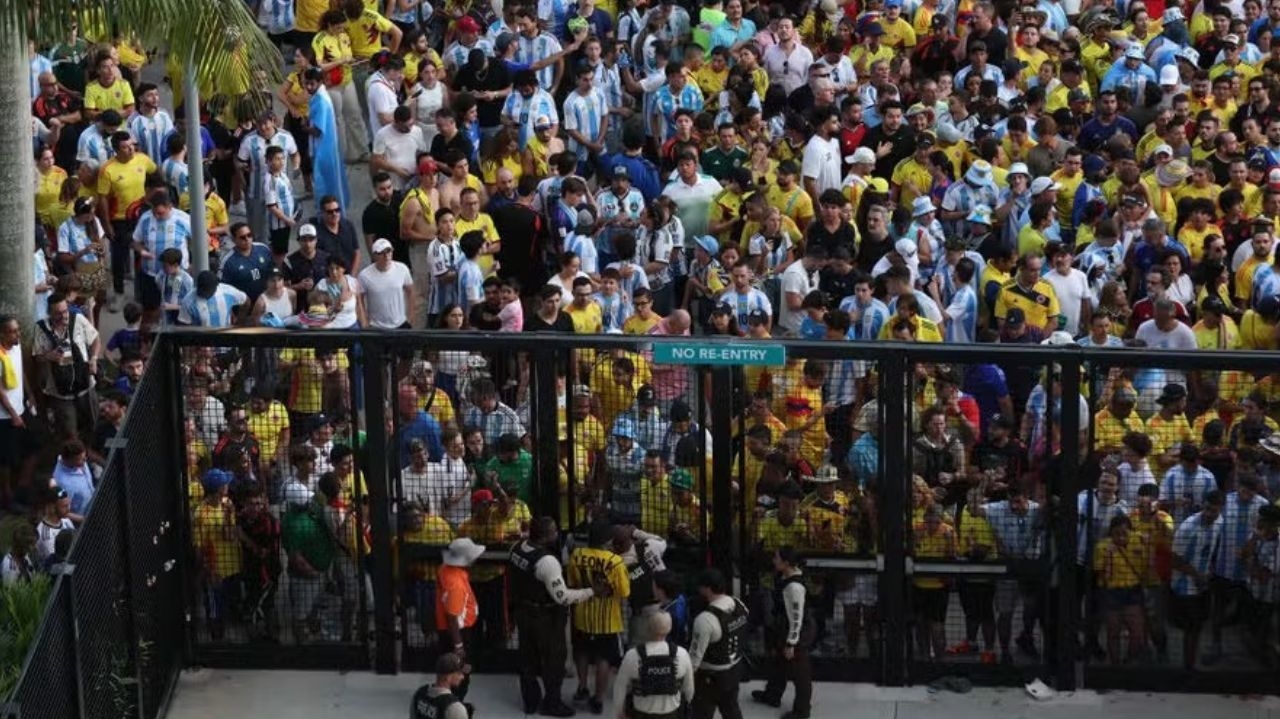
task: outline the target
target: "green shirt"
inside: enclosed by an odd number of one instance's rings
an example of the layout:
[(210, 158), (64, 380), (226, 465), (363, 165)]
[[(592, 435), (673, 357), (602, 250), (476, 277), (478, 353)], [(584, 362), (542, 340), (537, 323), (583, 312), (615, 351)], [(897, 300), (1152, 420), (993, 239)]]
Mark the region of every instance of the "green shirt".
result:
[(530, 453), (525, 450), (521, 449), (515, 461), (508, 463), (502, 463), (498, 457), (493, 457), (480, 466), (477, 476), (477, 481), (481, 486), (486, 483), (491, 473), (506, 492), (527, 503), (532, 503), (532, 475), (533, 461)]
[(300, 553), (314, 569), (324, 572), (329, 569), (337, 553), (335, 542), (319, 519), (314, 516), (311, 511), (290, 510), (281, 520), (282, 545), (287, 553), (291, 555), (295, 552)]
[(748, 153), (741, 146), (736, 146), (731, 150), (726, 152), (717, 144), (716, 146), (704, 152), (701, 158), (702, 171), (717, 180), (723, 183), (730, 170), (743, 165), (748, 158)]

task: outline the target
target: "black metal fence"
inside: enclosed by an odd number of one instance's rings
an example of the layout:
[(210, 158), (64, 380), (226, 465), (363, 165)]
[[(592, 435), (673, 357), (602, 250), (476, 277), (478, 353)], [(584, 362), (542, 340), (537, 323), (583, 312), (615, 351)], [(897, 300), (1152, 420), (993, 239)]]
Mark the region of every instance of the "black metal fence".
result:
[(57, 576), (46, 613), (11, 701), (23, 719), (82, 717), (136, 717), (150, 719), (161, 715), (183, 660), (184, 604), (180, 578), (184, 548), (177, 535), (185, 523), (176, 503), (181, 491), (175, 479), (181, 476), (174, 419), (177, 415), (168, 383), (170, 347), (158, 346), (147, 374), (131, 402), (124, 428), (116, 439), (97, 485), (87, 520), (79, 530), (62, 572)]
[[(1275, 538), (1256, 524), (1258, 502), (1243, 498), (1261, 467), (1262, 496), (1280, 495), (1280, 462), (1260, 448), (1268, 418), (1280, 408), (1250, 392), (1272, 397), (1273, 353), (1141, 352), (1077, 347), (784, 341), (787, 360), (774, 366), (655, 363), (655, 345), (681, 342), (722, 349), (721, 339), (407, 332), (242, 331), (166, 333), (146, 386), (166, 388), (142, 421), (135, 401), (126, 436), (167, 437), (162, 444), (127, 443), (99, 492), (118, 485), (116, 510), (95, 508), (94, 521), (120, 532), (102, 543), (129, 561), (94, 582), (125, 574), (134, 610), (116, 625), (126, 638), (184, 624), (181, 644), (79, 641), (98, 665), (117, 660), (108, 648), (135, 647), (126, 661), (143, 670), (139, 707), (154, 706), (163, 669), (183, 665), (424, 669), (437, 650), (434, 582), (443, 544), (464, 535), (490, 547), (473, 576), (482, 606), (475, 663), (481, 671), (513, 669), (516, 644), (504, 555), (536, 515), (551, 515), (575, 542), (595, 517), (633, 525), (665, 543), (666, 575), (647, 589), (660, 601), (691, 592), (691, 578), (705, 565), (730, 571), (756, 617), (751, 645), (757, 666), (768, 660), (767, 626), (774, 615), (772, 551), (786, 544), (802, 551), (816, 630), (809, 646), (819, 678), (901, 685), (958, 673), (985, 684), (1015, 684), (1040, 676), (1059, 687), (1275, 692), (1275, 575), (1263, 582), (1253, 553), (1242, 566), (1228, 561), (1226, 551), (1275, 551)], [(1181, 557), (1196, 535), (1186, 520), (1210, 503), (1209, 488), (1228, 495), (1220, 540), (1202, 584)], [(1231, 466), (1185, 497), (1150, 496), (1144, 471), (1161, 487), (1177, 466), (1203, 479), (1179, 453), (1181, 444), (1199, 446), (1205, 467)], [(69, 610), (82, 569), (56, 586), (53, 606)], [(1166, 385), (1182, 386), (1195, 406), (1164, 413)], [(321, 478), (331, 473), (329, 503), (307, 503)], [(50, 620), (42, 642), (71, 642)], [(104, 702), (87, 679), (76, 697)], [(139, 484), (148, 467), (165, 468), (154, 484)], [(1140, 418), (1148, 443), (1125, 437)]]

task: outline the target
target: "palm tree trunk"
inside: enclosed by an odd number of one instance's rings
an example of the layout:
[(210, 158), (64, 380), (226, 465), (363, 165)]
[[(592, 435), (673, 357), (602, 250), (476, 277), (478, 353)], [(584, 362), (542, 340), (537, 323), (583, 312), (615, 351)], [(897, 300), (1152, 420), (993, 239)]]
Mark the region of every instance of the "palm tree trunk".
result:
[(35, 222), (31, 123), (29, 77), (26, 36), (20, 24), (0, 21), (0, 314), (11, 314), (17, 317), (26, 334), (33, 329), (34, 284), (33, 275), (34, 232)]

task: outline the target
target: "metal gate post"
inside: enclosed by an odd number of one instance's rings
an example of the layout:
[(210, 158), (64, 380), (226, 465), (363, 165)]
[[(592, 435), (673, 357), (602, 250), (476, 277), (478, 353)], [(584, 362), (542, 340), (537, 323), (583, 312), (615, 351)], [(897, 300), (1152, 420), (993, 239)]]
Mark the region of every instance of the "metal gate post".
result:
[(395, 588), (391, 562), (393, 529), (390, 486), (391, 472), (388, 455), (393, 452), (398, 459), (399, 448), (385, 432), (386, 372), (385, 359), (388, 355), (387, 347), (375, 339), (366, 339), (361, 342), (363, 353), (362, 375), (364, 387), (367, 453), (367, 475), (364, 482), (368, 491), (371, 539), (372, 574), (374, 611), (375, 670), (380, 674), (397, 673), (394, 597)]
[(732, 367), (715, 367), (712, 371), (712, 397), (718, 398), (712, 404), (713, 459), (712, 474), (712, 511), (713, 523), (711, 531), (712, 565), (723, 572), (726, 577), (732, 577), (733, 561), (732, 552), (728, 549), (733, 546), (732, 475), (733, 454), (732, 450)]
[(880, 384), (878, 399), (882, 415), (880, 450), (882, 474), (880, 478), (880, 521), (884, 566), (880, 576), (879, 603), (883, 627), (882, 682), (888, 686), (904, 686), (908, 679), (906, 644), (908, 640), (906, 601), (906, 490), (910, 477), (906, 460), (909, 440), (907, 403), (912, 401), (912, 394), (906, 390), (911, 374), (911, 365), (906, 354), (902, 352), (880, 363)]
[[(1056, 493), (1058, 497), (1054, 540), (1057, 546), (1056, 591), (1051, 590), (1057, 601), (1054, 636), (1056, 650), (1051, 659), (1057, 690), (1062, 691), (1076, 689), (1076, 674), (1079, 601), (1076, 570), (1077, 522), (1077, 506), (1076, 499), (1079, 489), (1080, 462), (1083, 448), (1079, 444), (1081, 429), (1077, 407), (1081, 386), (1081, 363), (1073, 358), (1061, 366), (1061, 460)], [(1045, 635), (1047, 640), (1051, 632), (1046, 628)]]
[[(532, 413), (533, 420), (531, 428), (537, 471), (533, 489), (536, 513), (555, 517), (559, 526), (567, 534), (573, 530), (572, 516), (560, 518), (559, 483), (560, 471), (559, 444), (559, 426), (556, 367), (556, 352), (552, 351), (531, 353), (529, 359), (533, 364), (532, 372), (534, 376), (531, 389)], [(570, 421), (572, 402), (572, 388), (567, 388), (566, 423)], [(568, 503), (571, 513), (577, 509), (577, 503), (571, 498)], [(571, 484), (565, 491), (571, 493), (577, 488)], [(587, 480), (583, 477), (572, 477), (579, 483)], [(574, 467), (575, 463), (569, 458), (568, 467)]]

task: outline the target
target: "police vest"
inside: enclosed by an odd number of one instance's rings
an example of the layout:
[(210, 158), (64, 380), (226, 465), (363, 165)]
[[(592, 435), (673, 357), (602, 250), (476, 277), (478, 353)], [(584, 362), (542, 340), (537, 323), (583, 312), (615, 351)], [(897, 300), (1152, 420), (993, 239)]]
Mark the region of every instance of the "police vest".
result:
[(443, 719), (451, 706), (461, 700), (451, 692), (445, 692), (434, 697), (430, 695), (431, 684), (418, 689), (413, 698), (412, 705), (412, 719)]
[(549, 608), (557, 605), (544, 585), (535, 575), (537, 563), (544, 557), (551, 555), (545, 548), (524, 542), (520, 542), (513, 547), (510, 554), (510, 562), (515, 571), (511, 573), (511, 593), (520, 606), (535, 608)]
[(641, 541), (635, 544), (634, 549), (637, 559), (635, 564), (627, 567), (631, 590), (629, 600), (633, 613), (637, 613), (645, 607), (656, 602), (653, 589), (653, 581), (654, 567), (651, 565), (645, 542)]
[(715, 606), (710, 606), (706, 609), (716, 618), (719, 624), (721, 635), (719, 640), (709, 645), (704, 653), (703, 662), (707, 664), (722, 666), (736, 665), (742, 658), (741, 649), (748, 622), (748, 611), (735, 597), (733, 611), (726, 611)]
[(635, 696), (673, 696), (679, 694), (679, 685), (676, 674), (677, 666), (675, 650), (669, 647), (669, 653), (661, 655), (648, 655), (645, 644), (641, 644), (636, 647), (640, 660), (637, 683), (631, 694)]
[[(775, 583), (775, 588), (773, 592), (773, 608), (772, 625), (775, 629), (785, 632), (789, 629), (789, 621), (784, 594), (786, 587), (791, 584), (799, 584), (804, 587), (802, 574), (784, 578), (779, 577)], [(803, 616), (802, 630), (806, 628), (812, 620), (810, 614), (806, 611)], [(807, 603), (807, 587), (806, 592), (805, 603)]]

